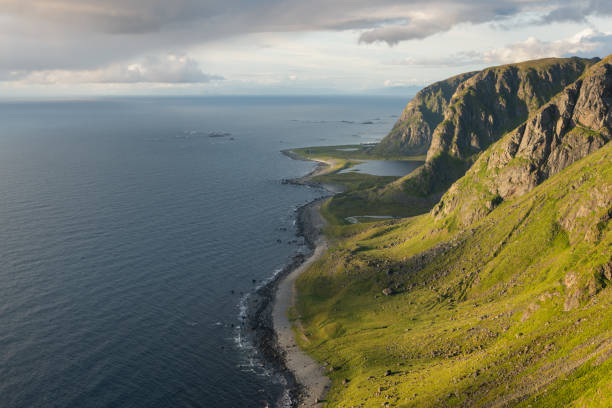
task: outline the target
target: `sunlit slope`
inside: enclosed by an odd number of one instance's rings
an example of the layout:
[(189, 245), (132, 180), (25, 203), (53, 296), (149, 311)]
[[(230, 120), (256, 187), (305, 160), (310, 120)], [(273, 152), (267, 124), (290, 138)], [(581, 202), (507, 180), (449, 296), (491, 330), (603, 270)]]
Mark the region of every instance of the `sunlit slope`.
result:
[(503, 201), (489, 213), (464, 229), (453, 215), (444, 216), (427, 214), (400, 222), (390, 222), (363, 230), (334, 246), (325, 257), (298, 280), (298, 310), (305, 336), (298, 336), (303, 347), (324, 364), (329, 364), (333, 387), (328, 397), (329, 406), (449, 406), (612, 406), (612, 366), (612, 233), (610, 223), (612, 212), (612, 145), (608, 144), (541, 183), (526, 194)]

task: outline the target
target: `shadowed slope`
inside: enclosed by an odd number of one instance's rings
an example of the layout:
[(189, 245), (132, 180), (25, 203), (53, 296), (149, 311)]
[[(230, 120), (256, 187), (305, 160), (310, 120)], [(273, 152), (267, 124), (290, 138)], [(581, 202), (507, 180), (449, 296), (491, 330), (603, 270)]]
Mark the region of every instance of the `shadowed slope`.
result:
[(476, 73), (472, 72), (455, 76), (446, 80), (435, 83), (419, 91), (413, 99), (409, 102), (391, 131), (374, 149), (375, 153), (381, 155), (419, 155), (427, 153), (430, 146), (433, 132), (442, 121), (444, 117), (444, 112), (448, 106), (450, 100), (459, 85), (464, 81)]
[(409, 195), (426, 196), (444, 191), (469, 168), (479, 153), (487, 149), (489, 145), (526, 120), (530, 114), (536, 111), (558, 93), (578, 79), (586, 69), (598, 61), (578, 58), (560, 59), (553, 58), (489, 68), (482, 71), (459, 84), (457, 89), (444, 113), (444, 119), (435, 129), (427, 155), (427, 162), (422, 168), (390, 185), (386, 190), (392, 194), (395, 189)]

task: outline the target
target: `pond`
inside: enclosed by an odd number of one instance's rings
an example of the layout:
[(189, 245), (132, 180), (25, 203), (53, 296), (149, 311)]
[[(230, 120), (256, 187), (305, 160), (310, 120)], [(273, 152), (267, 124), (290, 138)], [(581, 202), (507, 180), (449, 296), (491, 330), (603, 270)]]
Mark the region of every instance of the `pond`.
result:
[(366, 160), (350, 168), (342, 170), (340, 173), (358, 172), (379, 176), (404, 176), (410, 173), (423, 164), (423, 161), (392, 160)]

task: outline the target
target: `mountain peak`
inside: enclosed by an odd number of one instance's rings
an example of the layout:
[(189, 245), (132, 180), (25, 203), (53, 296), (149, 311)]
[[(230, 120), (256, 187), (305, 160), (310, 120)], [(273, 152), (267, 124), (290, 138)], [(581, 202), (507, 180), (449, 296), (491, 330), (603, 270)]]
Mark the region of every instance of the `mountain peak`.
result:
[(590, 68), (582, 76), (530, 116), (528, 120), (506, 135), (490, 149), (479, 157), (466, 176), (451, 187), (433, 211), (438, 217), (460, 212), (459, 217), (463, 224), (468, 224), (483, 216), (502, 201), (523, 195), (550, 177), (558, 173), (573, 163), (600, 148), (612, 138), (612, 60), (608, 57)]

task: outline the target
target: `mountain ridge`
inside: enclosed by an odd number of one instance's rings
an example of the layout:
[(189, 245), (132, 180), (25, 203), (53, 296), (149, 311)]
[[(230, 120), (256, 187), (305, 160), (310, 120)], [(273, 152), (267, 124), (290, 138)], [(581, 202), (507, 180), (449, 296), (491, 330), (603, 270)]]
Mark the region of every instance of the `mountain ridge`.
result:
[(599, 61), (598, 59), (584, 59), (573, 57), (563, 59), (551, 58), (493, 67), (482, 70), (459, 83), (444, 112), (444, 118), (437, 126), (433, 132), (430, 145), (427, 151), (427, 162), (421, 169), (399, 180), (386, 190), (400, 190), (403, 194), (421, 196), (434, 195), (444, 191), (472, 165), (477, 155), (506, 133), (519, 125), (551, 98), (580, 77), (586, 69)]
[[(572, 163), (594, 152), (612, 139), (612, 58), (608, 57), (591, 68), (578, 79), (534, 113), (528, 120), (506, 135), (498, 142), (496, 147), (480, 156), (466, 175), (466, 179), (454, 184), (445, 194), (433, 210), (436, 216), (447, 215), (460, 207), (464, 224), (469, 224), (471, 219), (482, 217), (503, 200), (519, 196), (526, 193), (551, 176), (558, 173)], [(480, 207), (474, 207), (474, 198), (479, 196)], [(472, 191), (468, 195), (466, 189)]]
[[(485, 407), (547, 407), (570, 406), (608, 407), (612, 405), (612, 249), (612, 109), (612, 55), (600, 61), (568, 59), (570, 76), (551, 74), (557, 79), (523, 101), (518, 107), (507, 111), (520, 117), (490, 120), (487, 113), (503, 114), (471, 95), (474, 83), (489, 90), (489, 99), (498, 100), (498, 85), (515, 76), (518, 64), (481, 71), (458, 86), (445, 111), (456, 124), (439, 124), (431, 139), (435, 154), (413, 175), (386, 186), (348, 193), (341, 200), (359, 199), (382, 203), (400, 191), (408, 197), (434, 198), (437, 191), (444, 193), (432, 210), (406, 219), (348, 226), (337, 225), (329, 252), (298, 279), (295, 314), (300, 320), (298, 343), (326, 367), (332, 383), (326, 406)], [(528, 71), (546, 59), (521, 64)], [(474, 124), (474, 145), (465, 123)], [(476, 125), (464, 118), (478, 118)]]
[(460, 83), (464, 81), (476, 72), (461, 74), (442, 81), (437, 82), (420, 90), (413, 99), (409, 102), (391, 131), (375, 148), (374, 152), (381, 155), (396, 154), (415, 155), (426, 154), (431, 142), (432, 133), (443, 118), (444, 111)]

